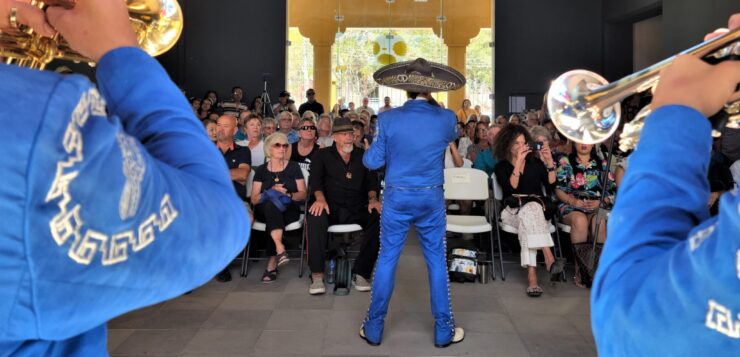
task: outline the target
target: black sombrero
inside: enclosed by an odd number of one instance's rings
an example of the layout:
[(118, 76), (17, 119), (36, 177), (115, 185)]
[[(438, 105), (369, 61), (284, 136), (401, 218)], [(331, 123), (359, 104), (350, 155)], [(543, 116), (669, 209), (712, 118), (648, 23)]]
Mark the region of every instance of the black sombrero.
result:
[(384, 66), (374, 73), (373, 78), (378, 84), (408, 91), (421, 93), (456, 90), (465, 85), (466, 81), (465, 77), (458, 71), (448, 66), (428, 61), (422, 58), (418, 58), (415, 60), (396, 63)]

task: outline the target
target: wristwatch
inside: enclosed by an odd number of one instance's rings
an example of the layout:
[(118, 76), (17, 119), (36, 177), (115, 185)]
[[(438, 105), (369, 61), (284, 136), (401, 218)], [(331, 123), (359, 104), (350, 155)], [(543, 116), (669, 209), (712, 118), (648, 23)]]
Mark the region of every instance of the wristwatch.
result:
[(556, 171), (556, 167), (554, 166), (550, 167), (547, 167), (547, 172), (554, 172)]

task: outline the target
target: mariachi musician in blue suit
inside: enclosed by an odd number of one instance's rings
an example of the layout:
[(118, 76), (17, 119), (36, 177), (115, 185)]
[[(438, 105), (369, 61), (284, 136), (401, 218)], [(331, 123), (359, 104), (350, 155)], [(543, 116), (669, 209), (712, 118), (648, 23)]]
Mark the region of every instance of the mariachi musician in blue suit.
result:
[[(712, 143), (710, 123), (706, 118), (720, 110), (724, 104), (739, 100), (740, 62), (730, 60), (712, 66), (691, 55), (679, 57), (663, 71), (652, 101), (653, 112), (646, 120), (638, 147), (629, 158), (629, 166), (609, 221), (608, 236), (601, 258), (592, 293), (592, 323), (599, 356), (740, 356), (740, 197), (737, 189), (721, 196), (719, 217), (709, 218), (710, 187), (707, 178)], [(730, 27), (740, 31), (740, 13), (731, 18)]]
[[(83, 77), (61, 75), (0, 64), (0, 172), (3, 178), (0, 187), (0, 352), (0, 356), (106, 356), (106, 321), (126, 312), (176, 297), (210, 280), (246, 245), (250, 225), (244, 206), (235, 192), (223, 159), (209, 139), (181, 93), (157, 62), (137, 47), (123, 0), (78, 0), (74, 9), (47, 8), (48, 19), (73, 48), (97, 62), (98, 89)], [(4, 30), (24, 22), (48, 34), (43, 12), (19, 1), (0, 0), (0, 27)]]
[(364, 155), (363, 162), (367, 168), (374, 170), (385, 166), (385, 189), (381, 222), (381, 246), (375, 270), (370, 306), (359, 335), (373, 346), (381, 343), (385, 318), (393, 289), (396, 266), (410, 226), (414, 224), (423, 249), (428, 269), (432, 311), (435, 322), (434, 345), (442, 348), (464, 339), (464, 329), (455, 326), (451, 306), (446, 265), (445, 231), (446, 221), (443, 189), (444, 177), (444, 152), (447, 146), (457, 138), (455, 113), (440, 107), (431, 96), (431, 92), (459, 89), (465, 84), (465, 77), (450, 67), (420, 59), (384, 66), (373, 75), (379, 84), (408, 91), (409, 100), (402, 106), (379, 114), (377, 137)]

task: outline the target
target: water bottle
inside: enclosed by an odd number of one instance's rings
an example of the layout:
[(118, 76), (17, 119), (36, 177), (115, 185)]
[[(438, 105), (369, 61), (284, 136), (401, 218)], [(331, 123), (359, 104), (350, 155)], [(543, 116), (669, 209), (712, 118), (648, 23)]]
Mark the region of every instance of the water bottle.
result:
[(335, 259), (331, 259), (328, 265), (329, 265), (328, 269), (326, 282), (329, 284), (334, 284), (335, 280), (336, 270), (336, 263)]

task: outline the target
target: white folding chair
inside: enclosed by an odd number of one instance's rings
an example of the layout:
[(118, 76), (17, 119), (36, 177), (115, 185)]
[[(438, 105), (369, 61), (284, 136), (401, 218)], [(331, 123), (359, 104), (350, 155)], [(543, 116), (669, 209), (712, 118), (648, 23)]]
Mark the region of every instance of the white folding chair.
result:
[[(484, 200), (488, 206), (490, 200), (488, 188), (488, 178), (485, 172), (476, 169), (468, 168), (452, 168), (444, 170), (444, 195), (446, 200)], [(460, 233), (489, 233), (490, 255), (490, 259), (483, 262), (492, 264), (491, 275), (493, 281), (496, 277), (494, 266), (495, 260), (493, 245), (492, 225), (487, 216), (451, 215), (446, 215), (446, 230), (451, 232)]]

